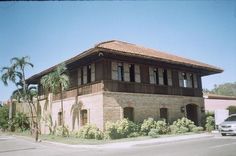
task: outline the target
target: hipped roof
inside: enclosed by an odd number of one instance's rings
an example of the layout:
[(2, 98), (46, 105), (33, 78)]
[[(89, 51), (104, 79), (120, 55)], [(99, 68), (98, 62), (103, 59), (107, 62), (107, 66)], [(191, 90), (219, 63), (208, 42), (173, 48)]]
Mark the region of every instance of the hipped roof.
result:
[[(174, 55), (156, 50), (148, 48), (125, 42), (116, 40), (112, 40), (108, 41), (102, 42), (96, 45), (92, 48), (72, 58), (65, 61), (64, 61), (66, 65), (77, 61), (83, 58), (84, 57), (100, 51), (117, 54), (129, 56), (138, 57), (155, 60), (168, 63), (187, 66), (187, 67), (191, 67), (197, 69), (203, 69), (207, 71), (212, 74), (224, 72), (223, 71), (222, 69), (208, 64), (193, 60)], [(38, 78), (54, 70), (59, 64), (58, 64), (39, 73), (34, 75), (31, 77), (26, 80), (30, 81)]]

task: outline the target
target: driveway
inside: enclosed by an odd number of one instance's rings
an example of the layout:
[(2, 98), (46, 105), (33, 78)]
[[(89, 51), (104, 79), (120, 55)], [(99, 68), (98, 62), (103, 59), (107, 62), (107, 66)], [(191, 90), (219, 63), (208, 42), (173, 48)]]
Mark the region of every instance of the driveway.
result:
[(164, 156), (235, 156), (236, 150), (236, 136), (229, 136), (223, 137), (217, 134), (215, 136), (202, 138), (196, 138), (188, 140), (182, 140), (180, 141), (174, 140), (171, 142), (166, 143), (162, 142), (154, 142), (152, 141), (141, 144), (132, 144), (132, 146), (121, 146), (113, 144), (112, 146), (107, 145), (91, 146), (66, 146), (59, 144), (54, 144), (46, 142), (38, 143), (33, 142), (33, 140), (29, 139), (23, 139), (18, 137), (4, 136), (0, 136), (0, 156), (49, 156), (66, 156), (64, 155), (76, 156), (80, 155), (85, 156), (109, 156), (107, 155), (116, 156), (153, 156), (151, 155), (159, 156), (157, 155)]

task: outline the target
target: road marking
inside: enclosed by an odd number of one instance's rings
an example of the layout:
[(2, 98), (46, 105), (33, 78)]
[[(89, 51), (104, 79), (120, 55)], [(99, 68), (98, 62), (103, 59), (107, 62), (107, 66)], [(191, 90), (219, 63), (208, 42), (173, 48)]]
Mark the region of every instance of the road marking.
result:
[(222, 148), (220, 147), (228, 146), (236, 144), (236, 142), (233, 142), (231, 143), (219, 145), (213, 146), (208, 148)]

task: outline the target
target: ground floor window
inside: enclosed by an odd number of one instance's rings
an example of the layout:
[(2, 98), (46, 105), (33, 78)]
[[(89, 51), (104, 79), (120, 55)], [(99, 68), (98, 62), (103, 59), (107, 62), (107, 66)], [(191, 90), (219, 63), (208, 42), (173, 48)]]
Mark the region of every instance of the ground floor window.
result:
[(88, 119), (87, 114), (87, 110), (81, 110), (81, 126), (85, 125), (87, 123)]
[(58, 112), (58, 126), (61, 126), (62, 124), (62, 112)]
[(124, 118), (126, 118), (131, 121), (134, 121), (134, 117), (133, 113), (134, 111), (133, 107), (125, 107), (124, 110)]
[(160, 118), (166, 120), (164, 121), (168, 122), (168, 109), (166, 108), (160, 108)]

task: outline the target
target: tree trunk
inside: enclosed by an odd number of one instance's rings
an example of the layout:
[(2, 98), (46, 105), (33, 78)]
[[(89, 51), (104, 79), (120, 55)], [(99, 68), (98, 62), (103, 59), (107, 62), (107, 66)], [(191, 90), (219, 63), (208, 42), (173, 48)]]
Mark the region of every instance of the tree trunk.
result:
[(61, 111), (62, 117), (62, 135), (64, 136), (65, 135), (64, 128), (64, 113), (63, 100), (63, 92), (62, 87), (60, 87), (61, 89), (60, 93), (61, 103), (61, 109), (62, 113)]

